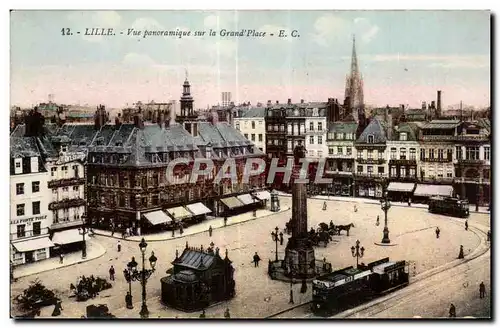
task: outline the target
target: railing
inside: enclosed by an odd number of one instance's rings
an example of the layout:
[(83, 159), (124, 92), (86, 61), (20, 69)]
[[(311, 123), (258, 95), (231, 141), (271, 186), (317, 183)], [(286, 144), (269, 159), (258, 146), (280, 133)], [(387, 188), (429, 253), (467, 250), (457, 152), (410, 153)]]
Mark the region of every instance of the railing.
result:
[(354, 160), (355, 159), (353, 155), (352, 156), (352, 152), (351, 154), (330, 154), (326, 157), (328, 158), (339, 159), (350, 159)]
[(42, 228), (38, 231), (31, 230), (27, 231), (25, 231), (21, 234), (17, 233), (18, 232), (12, 233), (10, 233), (10, 240), (13, 241), (21, 239), (33, 237), (40, 236), (44, 235), (49, 234), (49, 229), (47, 226), (46, 228)]
[(49, 210), (58, 210), (64, 208), (77, 207), (86, 205), (86, 201), (84, 199), (78, 198), (74, 198), (72, 199), (66, 199), (59, 201), (51, 202), (49, 205)]
[(454, 178), (442, 177), (420, 177), (418, 180), (418, 182), (424, 182), (438, 184), (450, 184), (454, 182)]
[(63, 179), (53, 180), (48, 182), (48, 188), (53, 189), (51, 188), (67, 187), (65, 186), (78, 185), (85, 184), (85, 178), (75, 177), (73, 178)]
[(390, 159), (389, 162), (390, 165), (417, 165), (416, 160), (417, 159)]
[(83, 220), (81, 219), (75, 219), (77, 220), (67, 221), (63, 221), (55, 223), (52, 224), (50, 228), (53, 230), (59, 229), (72, 227), (81, 226), (83, 225)]
[(325, 174), (339, 175), (348, 176), (352, 176), (353, 174), (353, 172), (351, 171), (347, 171), (331, 170), (325, 170)]
[(456, 140), (459, 141), (488, 141), (490, 140), (488, 136), (484, 135), (458, 135), (460, 136), (456, 136)]
[(452, 141), (456, 140), (456, 136), (450, 135), (425, 135), (421, 136), (420, 140), (425, 141)]
[(456, 135), (458, 136), (450, 135), (425, 135), (421, 136), (420, 140), (425, 141), (469, 141), (486, 142), (490, 140), (488, 136), (484, 135)]
[(482, 184), (490, 184), (490, 179), (479, 178), (465, 177), (456, 177), (454, 180), (455, 183), (465, 183)]
[(381, 158), (375, 159), (371, 159), (357, 158), (357, 162), (360, 164), (383, 164), (387, 161), (384, 159), (379, 159)]
[(355, 173), (355, 176), (358, 177), (376, 178), (384, 178), (388, 176), (386, 173)]
[(485, 163), (485, 161), (484, 160), (476, 159), (458, 159), (458, 163), (461, 164), (473, 164), (484, 165)]
[(452, 162), (452, 158), (450, 157), (447, 157), (443, 158), (425, 158), (420, 160), (423, 162), (438, 162), (443, 163), (448, 162)]

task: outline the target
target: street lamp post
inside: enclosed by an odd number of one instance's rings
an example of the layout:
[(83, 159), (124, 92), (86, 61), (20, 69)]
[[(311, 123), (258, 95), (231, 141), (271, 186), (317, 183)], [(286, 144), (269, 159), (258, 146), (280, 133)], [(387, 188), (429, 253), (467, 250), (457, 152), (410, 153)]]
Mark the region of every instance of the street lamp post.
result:
[(147, 244), (143, 237), (139, 245), (141, 251), (142, 259), (142, 270), (140, 271), (136, 270), (137, 263), (133, 257), (132, 261), (127, 264), (127, 269), (124, 270), (124, 274), (126, 279), (129, 284), (129, 291), (131, 295), (131, 281), (140, 281), (142, 286), (142, 304), (140, 314), (142, 318), (148, 318), (149, 312), (146, 302), (146, 287), (147, 281), (155, 270), (157, 259), (153, 251), (149, 259), (151, 269), (145, 269), (145, 255)]
[(78, 231), (80, 235), (82, 235), (83, 240), (82, 255), (82, 259), (86, 259), (87, 255), (86, 248), (86, 241), (85, 236), (89, 233), (89, 229), (86, 227), (85, 226), (85, 221), (84, 224), (82, 227), (83, 228), (78, 228)]
[(275, 240), (276, 248), (275, 260), (277, 263), (278, 259), (278, 245), (279, 237), (278, 233), (279, 229), (277, 226), (275, 229), (275, 232), (271, 232), (271, 235), (274, 242)]
[(127, 268), (125, 269), (124, 270), (124, 276), (129, 285), (130, 302), (130, 306), (128, 303), (126, 308), (133, 309), (132, 294), (131, 285), (132, 279), (133, 281), (132, 277), (137, 271), (137, 267), (138, 263), (135, 261), (135, 257), (132, 257), (132, 260), (127, 264)]
[(390, 201), (388, 199), (388, 195), (387, 191), (384, 191), (384, 194), (382, 199), (380, 199), (381, 207), (385, 215), (384, 225), (383, 234), (383, 238), (381, 242), (381, 243), (385, 244), (389, 244), (390, 243), (389, 234), (388, 224), (387, 219), (388, 221), (387, 215), (391, 205)]
[(360, 247), (360, 242), (358, 239), (356, 242), (356, 246), (352, 246), (351, 248), (352, 256), (355, 257), (356, 257), (356, 262), (357, 266), (355, 267), (358, 267), (359, 263), (359, 258), (362, 258), (364, 254), (364, 250), (365, 250), (363, 246)]

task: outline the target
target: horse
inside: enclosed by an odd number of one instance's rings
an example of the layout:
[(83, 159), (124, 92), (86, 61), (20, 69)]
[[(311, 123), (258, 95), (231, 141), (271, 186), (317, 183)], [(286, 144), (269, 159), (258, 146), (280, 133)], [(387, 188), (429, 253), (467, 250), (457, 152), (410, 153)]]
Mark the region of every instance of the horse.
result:
[(332, 242), (332, 238), (327, 231), (319, 231), (321, 232), (317, 232), (313, 235), (310, 235), (309, 238), (315, 246), (319, 246), (319, 242), (323, 242), (325, 248), (328, 244), (331, 240)]
[(341, 231), (344, 230), (346, 231), (347, 235), (348, 236), (349, 236), (349, 232), (351, 227), (353, 228), (355, 227), (353, 223), (351, 223), (347, 225), (340, 225), (336, 226), (337, 232), (338, 230), (338, 235), (340, 235)]
[(322, 221), (319, 225), (320, 230), (323, 231), (328, 231), (330, 229), (328, 225), (329, 224), (327, 224), (323, 222)]

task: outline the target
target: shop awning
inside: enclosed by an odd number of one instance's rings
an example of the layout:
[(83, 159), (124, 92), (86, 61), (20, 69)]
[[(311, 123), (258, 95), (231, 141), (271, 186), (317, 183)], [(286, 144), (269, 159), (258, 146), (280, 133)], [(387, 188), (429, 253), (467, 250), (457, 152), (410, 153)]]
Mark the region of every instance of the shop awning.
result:
[(34, 239), (19, 241), (13, 241), (12, 244), (18, 252), (23, 252), (32, 251), (45, 248), (53, 247), (54, 243), (48, 238), (50, 237), (41, 237), (43, 238), (38, 238)]
[(270, 198), (271, 196), (269, 192), (270, 191), (265, 190), (264, 191), (260, 191), (255, 194), (258, 199), (261, 200), (266, 200)]
[(390, 182), (390, 183), (387, 189), (388, 191), (401, 192), (411, 192), (413, 191), (415, 187), (415, 183), (410, 183), (394, 182)]
[(418, 184), (415, 190), (414, 195), (415, 196), (425, 197), (436, 196), (442, 196), (451, 197), (453, 194), (453, 187), (448, 185), (430, 185)]
[(186, 208), (182, 206), (178, 206), (178, 207), (167, 209), (168, 214), (173, 218), (176, 220), (181, 220), (183, 219), (192, 217), (192, 214)]
[(164, 223), (171, 223), (172, 219), (164, 212), (162, 210), (158, 210), (158, 211), (151, 212), (143, 214), (146, 219), (153, 225), (156, 225)]
[(245, 205), (253, 204), (256, 202), (250, 194), (244, 194), (242, 195), (238, 195), (236, 198), (240, 201)]
[(221, 202), (225, 204), (229, 209), (240, 207), (245, 205), (239, 200), (235, 197), (229, 197), (227, 198), (221, 199)]
[(186, 206), (189, 211), (194, 215), (196, 216), (199, 215), (203, 215), (209, 213), (211, 213), (211, 210), (204, 205), (204, 204), (200, 202), (198, 203), (191, 204)]
[(55, 244), (62, 245), (69, 244), (77, 242), (82, 242), (83, 240), (83, 236), (79, 233), (78, 229), (72, 229), (63, 231), (57, 232), (55, 232), (52, 241)]

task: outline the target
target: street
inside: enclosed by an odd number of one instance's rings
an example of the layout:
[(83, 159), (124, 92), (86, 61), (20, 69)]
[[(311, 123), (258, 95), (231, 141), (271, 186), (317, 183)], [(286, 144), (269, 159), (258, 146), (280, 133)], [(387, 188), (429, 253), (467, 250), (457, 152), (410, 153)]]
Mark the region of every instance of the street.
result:
[[(464, 246), (466, 256), (477, 248), (481, 239), (472, 229), (465, 231), (462, 220), (431, 214), (422, 208), (392, 207), (387, 215), (391, 241), (398, 245), (387, 247), (374, 245), (381, 241), (384, 218), (380, 205), (357, 203), (358, 212), (354, 212), (352, 203), (337, 201), (327, 201), (327, 211), (322, 210), (323, 200), (308, 199), (309, 228), (316, 227), (321, 222), (340, 224), (354, 223), (349, 235), (334, 236), (334, 241), (326, 247), (315, 247), (316, 260), (326, 257), (336, 269), (356, 264), (356, 260), (352, 257), (350, 248), (358, 238), (365, 249), (365, 256), (359, 260), (366, 263), (388, 256), (393, 260), (408, 260), (415, 264), (412, 274), (419, 274), (453, 261), (457, 258), (460, 244)], [(176, 250), (182, 251), (186, 244), (206, 247), (213, 241), (223, 255), (226, 249), (235, 269), (236, 297), (226, 303), (213, 305), (206, 312), (207, 317), (222, 318), (224, 310), (228, 307), (233, 318), (262, 318), (289, 308), (289, 284), (271, 280), (267, 275), (267, 259), (274, 259), (275, 246), (270, 234), (277, 225), (281, 231), (291, 216), (290, 210), (278, 214), (217, 229), (210, 238), (207, 232), (172, 240), (149, 242), (146, 254), (147, 259), (153, 250), (158, 259), (156, 271), (149, 280), (147, 286), (147, 303), (152, 317), (198, 317), (200, 313), (186, 313), (166, 307), (160, 303), (160, 280), (172, 266)], [(126, 309), (124, 300), (128, 287), (122, 272), (133, 255), (140, 264), (140, 252), (137, 242), (121, 240), (122, 252), (117, 252), (117, 239), (97, 235), (94, 239), (108, 251), (101, 257), (91, 261), (22, 278), (12, 285), (12, 297), (19, 295), (37, 276), (46, 287), (55, 291), (63, 300), (62, 318), (80, 318), (85, 312), (86, 306), (92, 304), (107, 304), (112, 314), (125, 318), (138, 318), (140, 307), (140, 283), (132, 282), (134, 309)], [(376, 317), (399, 317), (401, 313), (406, 316), (412, 311), (410, 315), (431, 316), (444, 316), (451, 299), (457, 307), (458, 316), (467, 312), (467, 300), (474, 293), (478, 293), (477, 287), (479, 279), (483, 279), (489, 289), (489, 267), (483, 263), (480, 270), (475, 264), (462, 274), (469, 278), (469, 288), (456, 289), (460, 284), (460, 275), (454, 275), (449, 285), (442, 280), (432, 287), (442, 295), (431, 299), (442, 304), (443, 309), (434, 306), (432, 311), (424, 309), (425, 297), (420, 296), (421, 307), (416, 307), (413, 303), (398, 305), (402, 309), (395, 311), (391, 308), (377, 313)], [(117, 278), (111, 289), (104, 291), (95, 299), (83, 303), (69, 298), (69, 287), (80, 275), (108, 277), (108, 270), (111, 265), (115, 266)], [(489, 215), (472, 213), (468, 221), (471, 226), (478, 224), (489, 226)], [(299, 293), (300, 283), (294, 286), (295, 305), (311, 300), (311, 288), (304, 294)], [(251, 264), (252, 256), (256, 251), (262, 259), (261, 267), (255, 268)], [(291, 206), (291, 197), (281, 197), (281, 207)], [(42, 308), (42, 317), (50, 316), (53, 307)], [(279, 254), (282, 258), (288, 237), (285, 233), (285, 244), (279, 246)], [(441, 231), (440, 239), (436, 239), (434, 231), (437, 225)], [(451, 293), (458, 291), (465, 294), (451, 298)], [(380, 215), (380, 226), (375, 225), (377, 215)], [(489, 291), (486, 298), (480, 301), (489, 302)], [(485, 262), (489, 263), (489, 254)]]

